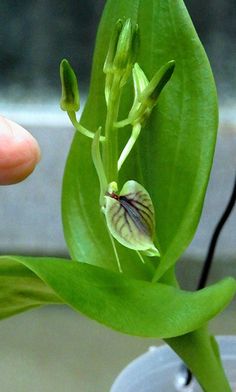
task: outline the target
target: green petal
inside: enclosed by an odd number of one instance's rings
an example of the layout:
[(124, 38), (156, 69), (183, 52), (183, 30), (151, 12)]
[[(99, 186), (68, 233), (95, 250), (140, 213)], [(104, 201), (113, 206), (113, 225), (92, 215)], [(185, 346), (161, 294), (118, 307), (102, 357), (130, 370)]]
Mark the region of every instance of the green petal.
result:
[(134, 88), (135, 92), (135, 99), (138, 100), (140, 96), (143, 91), (147, 86), (149, 82), (145, 74), (137, 62), (136, 64), (135, 62), (132, 73), (133, 77)]

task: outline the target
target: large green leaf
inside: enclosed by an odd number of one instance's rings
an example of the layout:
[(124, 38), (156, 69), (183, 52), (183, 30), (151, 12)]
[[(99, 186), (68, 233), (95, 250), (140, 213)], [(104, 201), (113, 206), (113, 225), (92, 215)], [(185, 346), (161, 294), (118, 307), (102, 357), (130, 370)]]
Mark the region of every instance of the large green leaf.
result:
[(116, 330), (132, 335), (165, 338), (181, 335), (194, 330), (204, 324), (224, 308), (231, 300), (236, 290), (236, 283), (234, 279), (228, 278), (210, 287), (197, 292), (186, 292), (164, 284), (139, 281), (111, 271), (88, 264), (53, 258), (40, 258), (9, 256), (1, 256), (0, 261), (0, 281), (1, 285), (0, 318), (16, 313), (17, 309), (7, 305), (20, 303), (19, 311), (32, 305), (36, 306), (43, 303), (55, 303), (64, 302), (73, 308), (102, 323)]
[(1, 257), (0, 260), (0, 320), (21, 312), (50, 303), (61, 303), (61, 301), (50, 286), (46, 285), (32, 270), (26, 267), (13, 258), (7, 257)]
[[(157, 279), (174, 264), (191, 240), (198, 224), (213, 157), (217, 125), (217, 102), (214, 82), (207, 58), (182, 0), (108, 0), (104, 11), (97, 38), (89, 97), (82, 118), (82, 124), (93, 131), (104, 124), (105, 112), (103, 65), (108, 45), (108, 41), (115, 22), (118, 18), (130, 17), (133, 22), (138, 22), (140, 31), (140, 49), (138, 61), (149, 78), (166, 62), (173, 59), (176, 61), (176, 69), (171, 80), (165, 88), (151, 118), (138, 141), (136, 148), (122, 168), (120, 187), (127, 180), (134, 179), (141, 183), (150, 193), (156, 210), (158, 247), (162, 253), (161, 263), (155, 277)], [(66, 166), (63, 187), (62, 207), (64, 230), (67, 243), (73, 259), (117, 270), (115, 259), (103, 219), (98, 207), (99, 191), (98, 182), (90, 156), (91, 142), (81, 135), (76, 135), (72, 144)], [(149, 279), (150, 275), (143, 266), (139, 264), (135, 255), (119, 246), (123, 270), (133, 276)], [(130, 82), (123, 97), (120, 119), (124, 118), (130, 108), (130, 102), (133, 94)], [(119, 130), (121, 149), (131, 130), (127, 126), (124, 130)]]

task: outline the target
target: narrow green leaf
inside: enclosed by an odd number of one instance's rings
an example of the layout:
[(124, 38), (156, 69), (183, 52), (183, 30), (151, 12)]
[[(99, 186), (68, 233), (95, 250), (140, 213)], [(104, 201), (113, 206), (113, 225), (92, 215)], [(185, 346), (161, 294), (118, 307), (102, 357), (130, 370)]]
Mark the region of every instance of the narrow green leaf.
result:
[[(192, 239), (200, 217), (214, 152), (218, 116), (215, 86), (208, 60), (182, 0), (118, 0), (107, 0), (98, 34), (94, 59), (89, 97), (82, 118), (82, 123), (89, 129), (97, 129), (104, 124), (106, 108), (104, 94), (104, 80), (103, 67), (112, 31), (117, 20), (124, 17), (139, 25), (140, 47), (137, 61), (150, 80), (161, 66), (174, 58), (176, 66), (174, 74), (163, 91), (147, 125), (142, 131), (134, 149), (122, 167), (120, 181), (121, 185), (130, 179), (135, 180), (142, 184), (149, 193), (153, 202), (156, 213), (156, 231), (162, 258), (155, 279), (159, 279), (176, 261), (186, 248)], [(89, 140), (76, 135), (71, 148), (65, 171), (62, 200), (64, 232), (71, 254), (75, 259), (116, 270), (116, 263), (105, 227), (99, 212), (97, 201), (99, 197), (99, 187), (94, 168), (91, 161)], [(125, 272), (131, 275), (147, 279), (148, 275), (136, 261), (135, 256), (120, 248), (122, 264), (126, 266)], [(133, 89), (130, 82), (122, 99), (122, 108), (119, 119), (125, 119), (131, 107), (133, 98)], [(119, 130), (121, 152), (130, 134), (130, 127)]]
[[(186, 292), (165, 284), (140, 281), (126, 277), (122, 274), (116, 273), (87, 264), (53, 258), (40, 258), (9, 256), (1, 256), (0, 261), (0, 274), (4, 287), (11, 286), (10, 279), (14, 278), (17, 287), (18, 276), (16, 266), (17, 261), (21, 266), (20, 271), (27, 275), (26, 269), (22, 269), (22, 264), (36, 275), (35, 279), (41, 278), (56, 294), (52, 298), (52, 302), (59, 302), (58, 297), (68, 305), (103, 324), (126, 334), (141, 336), (165, 338), (181, 335), (194, 330), (204, 324), (224, 308), (231, 300), (236, 290), (236, 283), (234, 279), (228, 278), (208, 288), (195, 292)], [(22, 288), (18, 292), (11, 289), (10, 293), (6, 292), (6, 301), (16, 301), (19, 296), (21, 300)], [(31, 292), (34, 299), (35, 287), (29, 287), (27, 278), (23, 290), (28, 294), (23, 296), (31, 299)], [(8, 274), (4, 272), (8, 264), (13, 267)], [(0, 304), (0, 314), (4, 308), (3, 300)], [(37, 295), (41, 304), (41, 291)], [(29, 276), (34, 277), (30, 271)]]

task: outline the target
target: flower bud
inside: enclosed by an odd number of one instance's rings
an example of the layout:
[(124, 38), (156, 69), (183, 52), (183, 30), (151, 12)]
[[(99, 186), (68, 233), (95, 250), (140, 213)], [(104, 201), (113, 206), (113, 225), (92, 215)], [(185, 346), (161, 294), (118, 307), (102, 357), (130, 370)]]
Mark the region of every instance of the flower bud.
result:
[(122, 28), (122, 21), (120, 18), (116, 23), (110, 40), (109, 47), (103, 69), (104, 73), (107, 73), (112, 71), (113, 63), (116, 53), (119, 36), (121, 32)]
[(110, 72), (114, 73), (118, 71), (129, 72), (135, 60), (137, 53), (139, 45), (138, 25), (132, 26), (132, 23), (130, 19), (127, 19), (124, 23), (120, 18), (116, 23), (114, 30), (111, 37), (108, 51), (104, 65), (103, 70), (106, 74)]
[(135, 95), (133, 105), (128, 116), (130, 122), (133, 126), (136, 122), (142, 124), (150, 115), (153, 108), (156, 104), (159, 96), (164, 87), (171, 77), (173, 73), (175, 66), (175, 61), (170, 61), (162, 67), (154, 76), (149, 82), (145, 74), (142, 70), (140, 66), (136, 63), (133, 68), (133, 76)]
[(116, 23), (114, 30), (111, 37), (108, 51), (104, 65), (103, 70), (106, 75), (105, 84), (105, 96), (107, 107), (109, 102), (111, 92), (114, 88), (114, 91), (121, 88), (125, 85), (127, 81), (130, 76), (132, 67), (136, 57), (139, 44), (138, 25), (133, 26), (130, 19), (123, 21), (120, 18)]
[(72, 68), (69, 63), (66, 59), (61, 60), (60, 69), (60, 74), (62, 90), (62, 94), (60, 102), (60, 105), (61, 109), (68, 112), (73, 111), (75, 112), (79, 110), (80, 106), (80, 102), (78, 86), (77, 78)]
[(146, 106), (151, 107), (155, 106), (155, 105), (160, 94), (163, 89), (167, 83), (170, 79), (174, 71), (175, 66), (175, 62), (173, 59), (159, 69), (146, 87), (141, 94), (139, 98), (140, 102), (145, 104)]
[(130, 63), (133, 65), (135, 63), (138, 53), (140, 44), (140, 40), (138, 24), (136, 24), (133, 28), (132, 41), (131, 48)]
[(120, 33), (119, 38), (117, 44), (116, 52), (113, 65), (114, 65), (115, 69), (120, 69), (122, 70), (126, 68), (129, 63), (130, 58), (131, 54), (132, 42), (132, 37), (133, 31), (131, 21), (130, 19), (127, 19), (124, 24)]
[(153, 244), (153, 239), (155, 231), (155, 217), (153, 204), (149, 195), (145, 188), (135, 181), (132, 180), (125, 183), (119, 195), (117, 193), (117, 187), (116, 183), (111, 183), (105, 197), (106, 203), (104, 211), (108, 228), (113, 237), (120, 243), (128, 248), (139, 251), (148, 256), (160, 256), (159, 252)]

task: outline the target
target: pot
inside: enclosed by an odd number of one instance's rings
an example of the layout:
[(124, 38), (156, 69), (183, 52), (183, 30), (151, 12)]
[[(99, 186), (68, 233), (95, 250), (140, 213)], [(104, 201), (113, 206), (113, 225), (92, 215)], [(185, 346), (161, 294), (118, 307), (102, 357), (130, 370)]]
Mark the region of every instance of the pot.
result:
[[(186, 377), (186, 370), (181, 360), (170, 347), (166, 345), (163, 345), (158, 347), (150, 347), (148, 351), (133, 361), (119, 374), (109, 392), (195, 392), (201, 392), (202, 390), (194, 377), (188, 386), (185, 385)], [(228, 377), (233, 392), (236, 392), (236, 336), (218, 336), (217, 339), (225, 371)]]

